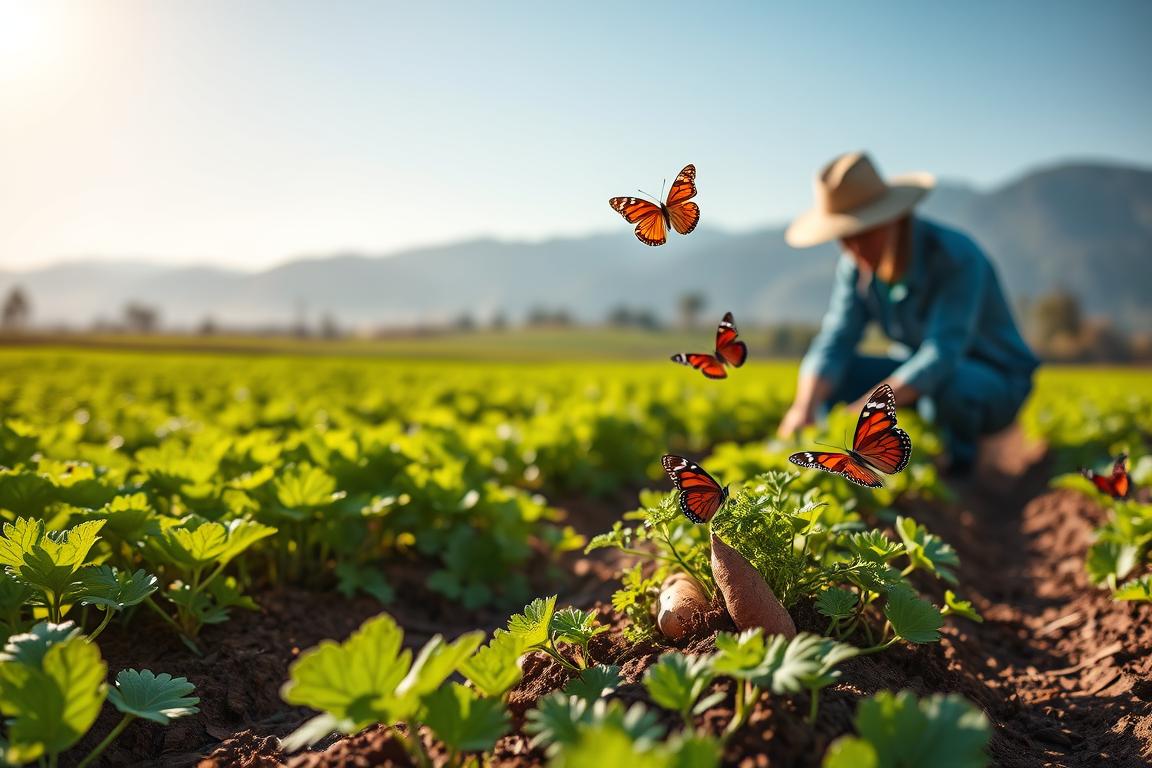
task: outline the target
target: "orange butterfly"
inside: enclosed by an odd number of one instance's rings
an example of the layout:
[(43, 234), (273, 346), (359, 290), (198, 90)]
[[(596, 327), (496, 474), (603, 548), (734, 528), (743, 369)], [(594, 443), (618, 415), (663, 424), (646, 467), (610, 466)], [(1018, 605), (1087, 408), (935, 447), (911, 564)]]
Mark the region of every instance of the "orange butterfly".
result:
[(878, 488), (884, 486), (876, 470), (888, 474), (898, 473), (906, 467), (912, 450), (911, 440), (905, 431), (897, 426), (894, 392), (888, 384), (882, 384), (873, 391), (859, 417), (853, 441), (853, 447), (845, 452), (801, 452), (792, 454), (788, 461), (803, 467), (817, 469), (840, 475), (860, 486)]
[(1100, 475), (1090, 469), (1081, 469), (1081, 474), (1092, 482), (1100, 491), (1118, 499), (1127, 497), (1130, 489), (1130, 481), (1127, 469), (1128, 457), (1126, 453), (1120, 453), (1115, 460), (1110, 475)]
[(717, 481), (699, 465), (686, 458), (675, 455), (663, 455), (662, 465), (675, 486), (680, 491), (679, 502), (681, 510), (693, 523), (708, 523), (728, 499), (729, 491), (727, 487), (721, 487)]
[(701, 371), (709, 379), (721, 379), (728, 376), (724, 366), (741, 367), (747, 358), (747, 347), (745, 343), (737, 340), (738, 334), (732, 313), (727, 311), (718, 327), (714, 354), (696, 353), (680, 353), (672, 356), (671, 360)]
[(687, 235), (697, 226), (700, 216), (699, 206), (690, 200), (698, 193), (695, 184), (696, 170), (694, 165), (689, 164), (679, 173), (670, 189), (666, 202), (659, 204), (633, 197), (614, 197), (609, 200), (610, 206), (630, 223), (636, 223), (635, 236), (643, 243), (650, 246), (657, 246), (666, 243), (668, 225), (683, 235)]

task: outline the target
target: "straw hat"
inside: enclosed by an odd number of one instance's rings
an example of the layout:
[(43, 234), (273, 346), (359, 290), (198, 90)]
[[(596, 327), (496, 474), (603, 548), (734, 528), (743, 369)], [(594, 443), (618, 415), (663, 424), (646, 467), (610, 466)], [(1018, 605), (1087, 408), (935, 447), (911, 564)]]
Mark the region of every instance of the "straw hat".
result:
[(868, 155), (862, 152), (853, 152), (839, 156), (827, 165), (815, 179), (816, 205), (796, 218), (785, 232), (786, 242), (793, 247), (802, 248), (859, 233), (900, 217), (914, 207), (934, 186), (935, 178), (931, 173), (919, 172), (892, 177), (888, 182), (881, 178)]

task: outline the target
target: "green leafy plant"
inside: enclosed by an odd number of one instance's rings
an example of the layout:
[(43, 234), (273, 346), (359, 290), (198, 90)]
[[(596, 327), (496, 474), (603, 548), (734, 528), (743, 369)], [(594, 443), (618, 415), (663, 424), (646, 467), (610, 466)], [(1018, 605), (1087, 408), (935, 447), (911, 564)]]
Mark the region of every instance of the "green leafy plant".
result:
[(114, 741), (133, 720), (140, 718), (167, 726), (173, 719), (199, 712), (199, 698), (191, 695), (196, 687), (184, 677), (173, 677), (165, 672), (157, 676), (149, 670), (126, 669), (119, 672), (114, 685), (108, 692), (107, 699), (124, 715), (110, 733), (78, 764), (78, 768), (84, 768), (91, 763)]
[(165, 674), (157, 676), (150, 671), (123, 670), (118, 674), (115, 686), (110, 690), (105, 682), (106, 666), (97, 647), (71, 622), (56, 624), (41, 621), (28, 633), (11, 637), (0, 654), (0, 712), (9, 717), (4, 760), (12, 764), (22, 764), (37, 760), (49, 766), (55, 766), (61, 753), (69, 749), (91, 729), (106, 697), (125, 717), (78, 765), (83, 768), (96, 759), (133, 719), (142, 717), (164, 725), (174, 718), (196, 712), (199, 699), (189, 696), (195, 688), (186, 680)]
[[(580, 611), (574, 607), (555, 611), (556, 595), (546, 598), (538, 598), (526, 606), (523, 613), (512, 616), (508, 624), (508, 633), (516, 637), (522, 646), (521, 652), (538, 651), (546, 653), (568, 669), (579, 672), (587, 667), (589, 658), (588, 645), (594, 635), (607, 631), (606, 627), (596, 625), (595, 613)], [(574, 645), (580, 649), (580, 653), (572, 655), (573, 661), (566, 658), (557, 644), (562, 642)]]
[(715, 705), (724, 698), (724, 693), (719, 691), (707, 696), (702, 696), (713, 681), (712, 658), (707, 656), (689, 656), (675, 652), (662, 655), (658, 662), (647, 670), (644, 679), (644, 685), (650, 697), (656, 704), (679, 714), (688, 730), (694, 730), (693, 716), (698, 715)]
[(987, 719), (981, 711), (960, 695), (938, 695), (919, 701), (909, 690), (896, 693), (882, 691), (859, 703), (854, 721), (858, 736), (844, 736), (833, 743), (824, 757), (823, 768), (917, 768), (930, 765), (951, 768), (979, 768), (987, 764), (986, 747), (990, 729)]
[(302, 653), (290, 668), (290, 679), (281, 690), (285, 702), (320, 709), (321, 713), (282, 741), (286, 750), (294, 751), (333, 732), (354, 733), (376, 722), (391, 725), (407, 720), (410, 727), (396, 730), (415, 760), (425, 765), (429, 759), (412, 725), (422, 722), (438, 735), (456, 759), (461, 752), (474, 750), (476, 744), (494, 742), (503, 731), (506, 714), (499, 699), (480, 699), (473, 690), (457, 686), (445, 688), (444, 684), (479, 647), (484, 633), (468, 633), (450, 643), (435, 635), (413, 659), (409, 650), (402, 650), (403, 632), (391, 617), (382, 614), (367, 621), (343, 643), (327, 641)]
[(790, 640), (781, 635), (764, 636), (762, 630), (754, 629), (739, 634), (717, 633), (717, 652), (711, 663), (713, 673), (732, 677), (737, 681), (734, 716), (725, 731), (729, 736), (743, 725), (751, 711), (751, 706), (765, 689), (781, 695), (806, 690), (810, 693), (809, 721), (814, 721), (818, 711), (819, 691), (831, 684), (841, 675), (835, 666), (859, 654), (856, 648), (811, 633), (800, 633)]
[(193, 516), (179, 521), (168, 521), (146, 538), (146, 554), (177, 576), (161, 594), (176, 608), (175, 620), (149, 600), (148, 604), (167, 620), (189, 641), (194, 641), (203, 625), (226, 621), (231, 607), (256, 608), (255, 604), (241, 594), (237, 581), (221, 577), (230, 562), (258, 541), (276, 533), (276, 529), (253, 521), (237, 519), (224, 524)]

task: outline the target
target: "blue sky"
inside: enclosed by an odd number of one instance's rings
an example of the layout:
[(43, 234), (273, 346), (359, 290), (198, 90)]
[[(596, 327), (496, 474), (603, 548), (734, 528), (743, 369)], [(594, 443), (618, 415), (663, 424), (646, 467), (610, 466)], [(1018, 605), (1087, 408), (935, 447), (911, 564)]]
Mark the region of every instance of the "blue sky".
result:
[(297, 256), (349, 249), (376, 252), (480, 236), (537, 239), (627, 227), (605, 200), (641, 187), (654, 193), (688, 161), (697, 164), (703, 225), (744, 230), (781, 222), (808, 206), (813, 172), (840, 150), (869, 148), (885, 173), (924, 169), (986, 187), (1061, 158), (1104, 158), (1152, 167), (1152, 100), (1147, 97), (1152, 61), (1152, 2), (787, 3), (416, 3), (271, 0), (123, 1), (0, 0), (0, 267), (32, 267), (64, 259), (96, 256), (259, 268)]

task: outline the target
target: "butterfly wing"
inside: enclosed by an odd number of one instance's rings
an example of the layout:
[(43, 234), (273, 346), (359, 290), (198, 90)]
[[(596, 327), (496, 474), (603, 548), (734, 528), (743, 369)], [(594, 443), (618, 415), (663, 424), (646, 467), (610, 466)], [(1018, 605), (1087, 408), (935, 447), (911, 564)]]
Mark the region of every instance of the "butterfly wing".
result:
[(801, 452), (790, 455), (789, 462), (807, 468), (817, 469), (840, 475), (852, 482), (863, 487), (878, 488), (883, 486), (881, 479), (874, 471), (845, 453), (831, 452)]
[(723, 364), (716, 356), (700, 353), (679, 353), (671, 356), (672, 361), (700, 370), (707, 378), (718, 379), (726, 378), (727, 373)]
[(632, 197), (616, 197), (609, 200), (610, 206), (624, 217), (629, 223), (635, 223), (635, 235), (642, 243), (652, 246), (656, 246), (664, 244), (667, 238), (667, 231), (663, 212), (660, 206), (643, 199)]
[(1130, 489), (1130, 479), (1127, 470), (1128, 457), (1126, 453), (1121, 453), (1117, 458), (1114, 464), (1111, 477), (1114, 491), (1114, 495), (1118, 498), (1123, 498), (1127, 497)]
[(693, 231), (699, 222), (700, 214), (699, 206), (693, 202), (688, 202), (698, 193), (695, 184), (696, 170), (694, 165), (689, 164), (681, 170), (670, 189), (665, 204), (670, 222), (675, 230), (683, 236)]
[(1111, 474), (1107, 476), (1101, 475), (1089, 469), (1082, 469), (1081, 473), (1092, 482), (1098, 490), (1115, 498), (1126, 498), (1130, 489), (1130, 479), (1127, 473), (1127, 455), (1122, 453), (1115, 460)]
[(909, 461), (912, 447), (910, 439), (906, 432), (897, 426), (894, 392), (888, 384), (882, 384), (873, 391), (862, 411), (854, 435), (853, 450), (872, 466), (886, 474), (894, 474), (903, 470)]
[(696, 523), (704, 523), (709, 522), (728, 497), (727, 489), (721, 487), (718, 482), (697, 464), (683, 457), (674, 455), (664, 455), (662, 459), (662, 465), (680, 493), (680, 507), (689, 520)]
[(744, 342), (737, 341), (737, 331), (732, 313), (727, 311), (718, 327), (716, 339), (716, 356), (728, 365), (739, 367), (743, 365), (747, 356), (747, 348)]

